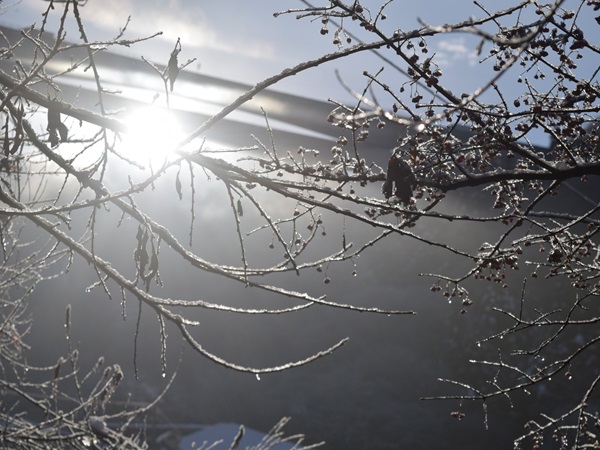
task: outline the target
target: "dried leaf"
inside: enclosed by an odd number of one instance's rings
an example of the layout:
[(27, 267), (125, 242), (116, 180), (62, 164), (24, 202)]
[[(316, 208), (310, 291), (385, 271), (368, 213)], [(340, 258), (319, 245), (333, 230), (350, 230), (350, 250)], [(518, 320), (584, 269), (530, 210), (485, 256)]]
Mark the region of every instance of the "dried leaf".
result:
[(179, 74), (180, 70), (178, 64), (178, 55), (181, 51), (180, 39), (178, 37), (175, 47), (171, 53), (168, 63), (168, 77), (170, 84), (170, 91), (173, 91), (174, 84)]
[(394, 193), (406, 206), (410, 203), (413, 194), (412, 189), (416, 181), (410, 165), (405, 161), (396, 155), (392, 155), (389, 159), (388, 164), (386, 180), (381, 190), (388, 199), (391, 195), (392, 189), (392, 182), (395, 188)]
[(182, 185), (180, 179), (180, 172), (178, 171), (175, 182), (175, 187), (180, 200), (182, 200)]
[[(22, 104), (18, 110), (15, 118), (16, 120), (14, 132), (13, 144), (9, 151), (11, 155), (15, 154), (21, 146), (24, 140), (24, 133), (22, 123), (24, 112), (24, 108)], [(9, 156), (6, 153), (6, 147), (5, 152), (6, 156)]]
[(60, 140), (64, 142), (68, 139), (68, 128), (61, 121), (61, 115), (56, 106), (56, 102), (57, 101), (53, 100), (48, 107), (47, 119), (48, 119), (47, 131), (49, 132), (49, 138), (50, 142), (53, 147), (59, 144), (59, 134), (60, 136)]

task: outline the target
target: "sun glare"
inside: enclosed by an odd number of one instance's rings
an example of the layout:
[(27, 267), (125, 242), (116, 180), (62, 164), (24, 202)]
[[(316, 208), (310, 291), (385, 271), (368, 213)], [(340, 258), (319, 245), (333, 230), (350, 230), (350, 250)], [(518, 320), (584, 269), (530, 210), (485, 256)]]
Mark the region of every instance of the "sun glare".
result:
[(122, 143), (122, 154), (127, 158), (144, 165), (152, 165), (161, 164), (172, 155), (173, 146), (182, 138), (182, 131), (173, 115), (168, 109), (154, 106), (150, 106), (133, 111), (127, 118), (127, 131)]

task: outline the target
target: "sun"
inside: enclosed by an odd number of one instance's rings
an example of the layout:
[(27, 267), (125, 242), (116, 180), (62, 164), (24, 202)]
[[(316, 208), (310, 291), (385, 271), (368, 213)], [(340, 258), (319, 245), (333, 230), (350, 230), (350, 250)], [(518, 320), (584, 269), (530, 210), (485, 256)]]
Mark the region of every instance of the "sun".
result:
[(173, 156), (173, 149), (177, 142), (183, 137), (183, 133), (175, 117), (169, 109), (156, 106), (149, 106), (130, 111), (126, 119), (127, 129), (122, 141), (122, 152), (123, 156), (144, 166), (162, 164)]

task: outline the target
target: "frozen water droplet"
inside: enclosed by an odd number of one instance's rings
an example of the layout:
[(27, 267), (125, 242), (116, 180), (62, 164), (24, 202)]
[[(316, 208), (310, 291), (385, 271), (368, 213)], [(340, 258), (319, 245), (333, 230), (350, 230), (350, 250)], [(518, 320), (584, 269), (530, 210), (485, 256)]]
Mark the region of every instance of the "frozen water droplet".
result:
[(481, 347), (481, 343), (479, 341), (477, 344), (477, 347)]
[(261, 379), (259, 374), (257, 372), (255, 375), (257, 380), (260, 381)]
[(162, 377), (165, 378), (166, 377), (166, 373), (164, 372), (162, 372)]

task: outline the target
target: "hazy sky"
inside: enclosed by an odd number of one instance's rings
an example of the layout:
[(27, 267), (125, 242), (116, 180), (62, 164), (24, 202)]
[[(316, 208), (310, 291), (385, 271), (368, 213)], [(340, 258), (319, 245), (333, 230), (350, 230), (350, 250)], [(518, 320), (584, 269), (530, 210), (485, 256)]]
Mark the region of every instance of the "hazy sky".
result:
[[(306, 6), (301, 0), (225, 0), (217, 1), (199, 0), (90, 0), (81, 9), (90, 39), (108, 39), (119, 31), (131, 16), (126, 37), (142, 37), (161, 30), (162, 36), (150, 43), (122, 49), (131, 56), (144, 55), (158, 61), (167, 61), (169, 53), (178, 37), (182, 39), (183, 51), (180, 59), (197, 58), (198, 63), (188, 69), (198, 69), (207, 74), (252, 84), (307, 59), (332, 52), (337, 48), (332, 44), (333, 30), (326, 36), (320, 35), (321, 21), (307, 18), (298, 21), (293, 13), (274, 18), (272, 13)], [(419, 20), (432, 25), (460, 22), (471, 17), (483, 17), (486, 13), (471, 0), (446, 1), (438, 0), (405, 1), (399, 0), (387, 6), (387, 20), (378, 23), (389, 32), (398, 29), (406, 31), (419, 27)], [(431, 44), (430, 51), (444, 70), (446, 82), (456, 91), (473, 91), (489, 71), (487, 66), (483, 71), (474, 52), (478, 39), (464, 35), (445, 35)], [(302, 95), (323, 99), (341, 90), (333, 71), (338, 68), (344, 78), (360, 90), (364, 84), (362, 73), (365, 67), (374, 72), (386, 64), (374, 56), (363, 53), (356, 58), (336, 62), (285, 82), (278, 88)], [(0, 2), (4, 8), (0, 16), (0, 24), (23, 27), (42, 20), (41, 14), (48, 6), (48, 2), (41, 0)], [(515, 4), (515, 0), (481, 0), (478, 4), (490, 11), (496, 11)], [(384, 1), (366, 0), (363, 5), (372, 7), (374, 14)], [(512, 26), (516, 18), (511, 16), (503, 25)], [(78, 37), (76, 29), (71, 27), (72, 40)], [(576, 1), (567, 1), (565, 7), (576, 6)], [(315, 4), (325, 4), (324, 0), (310, 0)], [(57, 4), (54, 19), (60, 17)], [(350, 25), (349, 30), (356, 31), (355, 23)], [(393, 70), (386, 68), (390, 76), (394, 75)]]
[[(177, 39), (181, 39), (180, 63), (193, 58), (197, 59), (186, 70), (253, 85), (301, 62), (333, 52), (338, 48), (332, 43), (335, 26), (330, 24), (330, 33), (324, 36), (320, 34), (321, 21), (313, 18), (297, 19), (295, 12), (274, 17), (272, 13), (306, 7), (302, 0), (223, 0), (219, 1), (165, 0), (90, 0), (80, 9), (89, 40), (108, 40), (118, 34), (130, 18), (124, 38), (133, 39), (161, 32), (157, 38), (128, 47), (113, 47), (111, 51), (122, 52), (133, 58), (145, 57), (155, 62), (166, 64)], [(372, 52), (362, 52), (347, 58), (334, 61), (286, 79), (274, 86), (275, 90), (324, 101), (355, 102), (334, 75), (337, 70), (344, 83), (360, 93), (366, 85), (365, 70), (373, 74), (384, 68), (379, 78), (396, 90), (407, 79)], [(470, 34), (443, 34), (429, 40), (429, 53), (442, 70), (444, 86), (456, 94), (471, 93), (496, 74), (492, 71), (493, 57), (480, 64), (491, 48), (485, 45), (480, 56), (475, 53), (480, 39)], [(480, 0), (477, 5), (471, 0), (444, 1), (440, 0), (423, 0), (416, 2), (397, 0), (386, 7), (387, 19), (378, 23), (389, 35), (395, 30), (409, 31), (420, 27), (423, 22), (434, 25), (458, 23), (471, 17), (480, 18), (491, 12), (501, 10), (515, 4), (515, 0)], [(16, 27), (24, 27), (35, 23), (39, 26), (49, 2), (41, 0), (22, 0), (12, 3), (0, 2), (0, 24)], [(516, 65), (497, 82), (509, 103), (521, 95), (523, 86), (515, 82), (522, 69)], [(345, 27), (364, 41), (373, 41), (374, 37), (346, 20)], [(46, 30), (56, 30), (60, 16), (60, 5), (57, 4)], [(79, 36), (73, 17), (69, 17), (67, 39), (77, 40)], [(362, 2), (376, 13), (384, 0), (366, 0)], [(582, 66), (586, 65), (590, 74), (596, 69), (594, 57), (577, 62)], [(503, 26), (513, 26), (518, 19), (515, 14), (499, 20)], [(482, 96), (484, 101), (498, 102), (497, 94), (491, 89)], [(579, 17), (578, 22), (589, 29), (594, 26), (592, 17)], [(547, 145), (548, 138), (533, 134), (531, 138), (535, 144)], [(384, 108), (391, 108), (391, 97), (381, 94), (380, 100)], [(519, 18), (527, 21), (535, 8), (528, 8)], [(564, 8), (577, 7), (577, 0), (566, 0)], [(552, 83), (552, 76), (543, 81), (537, 79), (536, 83)], [(326, 4), (325, 0), (310, 0), (315, 4)], [(405, 69), (405, 64), (400, 60), (399, 66)], [(522, 75), (533, 76), (533, 71)]]
[[(304, 6), (300, 0), (229, 0), (217, 1), (163, 0), (91, 0), (81, 9), (90, 39), (107, 39), (116, 34), (126, 24), (127, 17), (131, 17), (126, 37), (139, 37), (162, 31), (162, 36), (149, 43), (122, 49), (131, 56), (144, 55), (156, 61), (167, 61), (169, 53), (178, 37), (182, 39), (183, 51), (180, 59), (198, 58), (198, 64), (189, 67), (211, 75), (252, 84), (307, 59), (332, 52), (337, 48), (332, 44), (333, 28), (328, 36), (320, 35), (321, 21), (297, 20), (294, 13), (273, 18), (273, 12)], [(373, 55), (363, 53), (357, 58), (336, 62), (285, 82), (278, 88), (302, 95), (322, 99), (342, 91), (333, 71), (338, 69), (346, 81), (361, 89), (365, 81), (361, 74), (366, 67), (374, 72), (386, 64)], [(463, 20), (470, 15), (480, 16), (484, 13), (469, 0), (448, 1), (426, 0), (418, 2), (399, 1), (389, 6), (387, 22), (380, 22), (391, 30), (399, 28), (405, 30), (419, 27), (417, 18), (436, 25)], [(456, 84), (456, 89), (472, 89), (478, 74), (476, 67), (477, 58), (473, 52), (474, 42), (470, 36), (448, 36), (433, 45), (432, 51), (443, 65), (449, 81)], [(23, 0), (0, 14), (0, 23), (10, 26), (24, 27), (34, 22), (41, 24), (41, 15), (49, 3), (39, 0)], [(481, 2), (498, 8), (510, 4), (510, 0), (494, 1), (488, 0)], [(382, 2), (365, 1), (365, 5), (379, 6)], [(77, 31), (71, 27), (71, 39), (77, 38)], [(464, 68), (473, 69), (466, 78)], [(395, 73), (388, 68), (390, 76)], [(53, 17), (58, 18), (56, 10)]]

